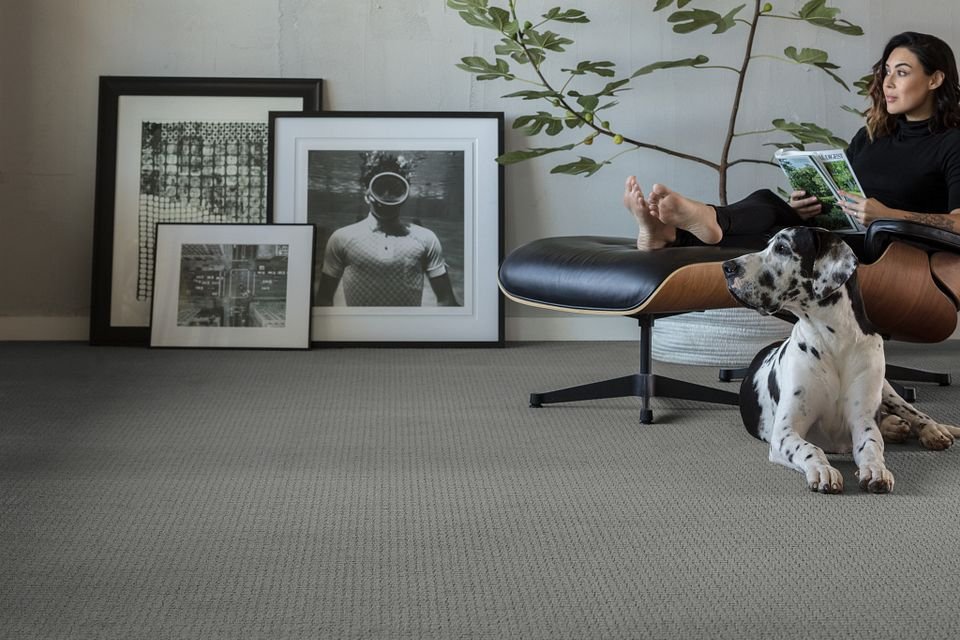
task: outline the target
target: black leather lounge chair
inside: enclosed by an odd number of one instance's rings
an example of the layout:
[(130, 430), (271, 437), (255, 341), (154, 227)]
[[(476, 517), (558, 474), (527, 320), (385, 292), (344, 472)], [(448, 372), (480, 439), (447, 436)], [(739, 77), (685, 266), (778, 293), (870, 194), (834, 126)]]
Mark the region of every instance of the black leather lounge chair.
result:
[[(720, 265), (726, 260), (746, 253), (749, 249), (710, 247), (667, 248), (651, 252), (638, 251), (632, 238), (582, 236), (537, 239), (512, 251), (501, 265), (499, 276), (501, 290), (512, 301), (540, 308), (578, 313), (630, 317), (640, 324), (640, 354), (638, 372), (613, 379), (530, 395), (530, 406), (584, 400), (633, 396), (641, 398), (640, 423), (653, 423), (650, 399), (656, 397), (685, 399), (731, 405), (738, 403), (738, 394), (658, 375), (652, 372), (651, 341), (655, 319), (680, 313), (738, 306), (726, 288)], [(868, 316), (888, 338), (918, 342), (938, 342), (950, 336), (956, 328), (960, 283), (960, 235), (905, 222), (883, 221), (872, 224), (864, 239), (859, 276)], [(949, 385), (949, 377), (887, 365), (887, 377), (904, 380), (926, 380)]]

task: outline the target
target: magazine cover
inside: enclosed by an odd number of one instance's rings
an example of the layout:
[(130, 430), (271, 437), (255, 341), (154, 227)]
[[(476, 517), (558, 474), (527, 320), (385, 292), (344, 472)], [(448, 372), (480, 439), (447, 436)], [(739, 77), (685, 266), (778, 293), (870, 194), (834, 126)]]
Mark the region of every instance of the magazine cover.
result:
[(862, 197), (866, 196), (850, 165), (844, 151), (840, 150), (814, 152), (821, 165), (838, 190), (847, 192)]
[(813, 219), (814, 223), (829, 230), (839, 232), (859, 232), (865, 229), (855, 218), (844, 213), (837, 203), (840, 197), (839, 191), (845, 191), (863, 197), (864, 193), (849, 163), (843, 150), (837, 149), (822, 151), (797, 151), (780, 149), (774, 156), (780, 165), (793, 189), (805, 191), (809, 195), (817, 197), (823, 205), (823, 212)]

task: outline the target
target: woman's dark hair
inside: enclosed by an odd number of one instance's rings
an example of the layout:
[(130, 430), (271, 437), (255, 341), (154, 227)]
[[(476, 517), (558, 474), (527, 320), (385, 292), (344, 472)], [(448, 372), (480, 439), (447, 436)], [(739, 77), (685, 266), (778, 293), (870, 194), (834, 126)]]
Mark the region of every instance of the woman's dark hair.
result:
[(902, 47), (906, 48), (916, 55), (926, 74), (931, 75), (938, 70), (944, 74), (944, 80), (934, 93), (934, 112), (931, 118), (930, 129), (936, 132), (960, 126), (960, 79), (953, 51), (943, 40), (931, 35), (915, 32), (905, 32), (895, 36), (887, 43), (882, 56), (873, 67), (873, 77), (869, 89), (869, 95), (872, 103), (867, 113), (867, 131), (871, 139), (889, 135), (896, 130), (897, 116), (890, 114), (887, 110), (883, 92), (883, 84), (885, 77), (885, 64), (893, 50)]

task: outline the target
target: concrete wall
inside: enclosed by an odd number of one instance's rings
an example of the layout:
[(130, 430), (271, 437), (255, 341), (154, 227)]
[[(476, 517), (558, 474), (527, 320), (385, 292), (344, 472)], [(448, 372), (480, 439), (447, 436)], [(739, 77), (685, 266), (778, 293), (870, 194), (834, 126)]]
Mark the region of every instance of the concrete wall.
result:
[[(509, 123), (530, 104), (499, 97), (520, 88), (517, 83), (481, 82), (452, 66), (464, 55), (491, 55), (496, 34), (469, 27), (441, 0), (0, 0), (0, 339), (85, 339), (89, 309), (97, 114), (97, 78), (102, 75), (239, 76), (318, 77), (325, 79), (325, 110), (503, 110)], [(716, 174), (695, 165), (651, 152), (632, 152), (590, 179), (549, 175), (555, 156), (507, 168), (506, 249), (540, 236), (584, 233), (630, 235), (634, 224), (620, 203), (624, 176), (637, 173), (645, 187), (657, 180), (708, 202), (716, 199)], [(732, 73), (679, 70), (643, 76), (608, 115), (615, 125), (636, 138), (716, 159), (733, 94)], [(736, 64), (742, 55), (743, 29), (713, 37), (707, 29), (685, 37), (672, 33), (665, 21), (668, 12), (652, 13), (653, 0), (608, 0), (564, 5), (585, 9), (594, 22), (554, 28), (577, 41), (565, 59), (549, 66), (552, 72), (583, 59), (614, 61), (623, 73), (657, 60), (708, 54), (715, 63)], [(787, 44), (826, 49), (849, 81), (867, 72), (890, 35), (909, 28), (934, 33), (960, 47), (960, 9), (954, 1), (833, 0), (867, 35), (852, 38), (789, 21), (765, 21), (756, 52), (779, 54)], [(860, 125), (856, 117), (839, 109), (839, 104), (862, 104), (821, 72), (758, 58), (749, 77), (740, 129), (765, 129), (772, 117), (816, 121), (848, 139)], [(565, 323), (558, 317), (512, 305), (508, 306), (508, 338), (524, 337)], [(743, 195), (758, 187), (784, 184), (777, 171), (746, 164), (732, 172), (731, 196)], [(525, 139), (509, 131), (507, 147), (550, 145), (555, 139)], [(518, 9), (534, 18), (556, 3), (523, 0)], [(770, 153), (746, 138), (736, 148), (743, 156)], [(622, 150), (598, 141), (589, 151), (598, 160)], [(773, 2), (778, 13), (796, 11), (802, 1)], [(582, 323), (584, 337), (597, 337), (595, 326)]]

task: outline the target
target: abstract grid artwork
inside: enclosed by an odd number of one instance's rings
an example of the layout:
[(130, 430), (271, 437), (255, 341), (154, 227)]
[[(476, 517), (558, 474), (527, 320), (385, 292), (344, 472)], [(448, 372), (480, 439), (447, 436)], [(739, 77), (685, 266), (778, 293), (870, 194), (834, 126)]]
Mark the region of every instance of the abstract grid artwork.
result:
[(266, 221), (266, 197), (268, 128), (266, 123), (234, 122), (143, 122), (140, 175), (137, 300), (149, 300), (152, 292), (156, 223), (261, 223)]

